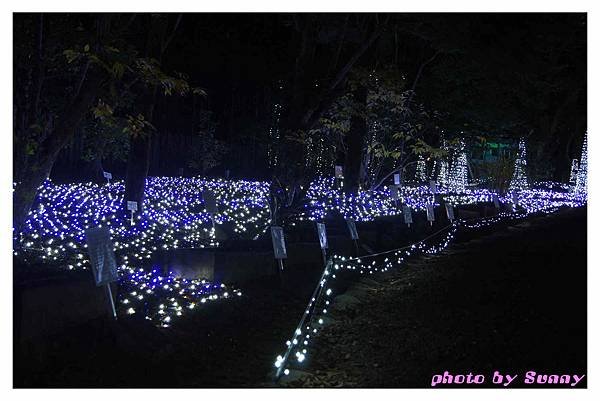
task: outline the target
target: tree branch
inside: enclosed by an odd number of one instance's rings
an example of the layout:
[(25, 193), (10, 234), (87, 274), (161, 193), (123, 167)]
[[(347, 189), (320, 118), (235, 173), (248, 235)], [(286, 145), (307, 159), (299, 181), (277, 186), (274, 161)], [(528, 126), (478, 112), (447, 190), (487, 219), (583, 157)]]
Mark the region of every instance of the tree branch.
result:
[(384, 27), (386, 23), (380, 25), (362, 45), (357, 50), (344, 66), (338, 73), (335, 78), (331, 83), (328, 90), (334, 90), (345, 78), (351, 69), (358, 60), (369, 48), (382, 33)]
[(168, 47), (170, 43), (173, 39), (175, 35), (182, 18), (182, 14), (179, 14), (174, 27), (171, 33), (161, 44), (161, 56), (165, 51)]
[(426, 66), (430, 63), (434, 61), (434, 60), (440, 52), (438, 49), (433, 55), (433, 56), (421, 64), (415, 77), (415, 79), (411, 88), (412, 93), (413, 93), (414, 93), (418, 82), (420, 78), (425, 67)]

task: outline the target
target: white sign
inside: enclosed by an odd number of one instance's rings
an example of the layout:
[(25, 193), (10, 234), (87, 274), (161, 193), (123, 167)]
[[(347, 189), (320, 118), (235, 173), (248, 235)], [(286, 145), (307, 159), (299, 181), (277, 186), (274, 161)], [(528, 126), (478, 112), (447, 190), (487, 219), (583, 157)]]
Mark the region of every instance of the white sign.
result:
[(274, 253), (276, 259), (286, 259), (287, 255), (284, 235), (283, 228), (278, 226), (271, 226), (271, 234)]
[(138, 203), (135, 201), (127, 201), (127, 209), (133, 212), (137, 211), (138, 209)]
[(108, 180), (112, 179), (112, 174), (108, 172), (103, 172), (104, 179), (105, 177)]
[(409, 225), (413, 223), (412, 215), (412, 211), (410, 207), (407, 205), (403, 205), (402, 210), (402, 211), (404, 218), (404, 222)]
[(359, 239), (355, 222), (353, 219), (346, 219), (346, 221), (350, 234), (352, 240), (357, 240)]
[(202, 196), (205, 203), (205, 207), (208, 213), (214, 214), (218, 214), (217, 202), (216, 198), (213, 192), (212, 192), (208, 190), (204, 190), (203, 192), (202, 190)]
[(400, 185), (400, 175), (401, 174), (397, 173), (395, 174), (394, 175), (394, 184), (396, 185)]
[(430, 191), (432, 194), (436, 194), (437, 192), (437, 187), (435, 181), (431, 180), (430, 181), (429, 183)]
[(496, 208), (500, 208), (499, 202), (498, 195), (494, 193), (493, 196), (493, 201), (494, 205)]
[(110, 233), (108, 229), (104, 227), (98, 227), (89, 229), (85, 231), (88, 252), (95, 282), (98, 287), (118, 280), (116, 261), (112, 242), (110, 240)]
[(453, 221), (455, 217), (454, 216), (454, 210), (452, 205), (448, 203), (445, 203), (445, 207), (448, 219), (451, 221)]
[(317, 223), (318, 234), (320, 243), (321, 249), (326, 249), (328, 248), (326, 232), (325, 224), (321, 223)]
[(434, 209), (434, 208), (433, 204), (428, 204), (426, 205), (427, 219), (428, 221), (432, 222), (435, 220)]
[(343, 179), (343, 167), (340, 165), (336, 165), (335, 168), (335, 177), (339, 179)]

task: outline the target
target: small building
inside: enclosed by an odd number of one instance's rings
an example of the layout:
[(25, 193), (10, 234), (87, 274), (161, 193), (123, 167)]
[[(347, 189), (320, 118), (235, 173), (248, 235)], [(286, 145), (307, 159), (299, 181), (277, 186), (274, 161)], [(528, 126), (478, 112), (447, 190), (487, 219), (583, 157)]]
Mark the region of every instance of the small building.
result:
[(501, 138), (491, 138), (483, 143), (477, 143), (470, 147), (470, 162), (476, 165), (480, 165), (484, 163), (493, 162), (503, 159), (510, 159), (515, 157), (518, 149), (518, 141), (513, 139)]

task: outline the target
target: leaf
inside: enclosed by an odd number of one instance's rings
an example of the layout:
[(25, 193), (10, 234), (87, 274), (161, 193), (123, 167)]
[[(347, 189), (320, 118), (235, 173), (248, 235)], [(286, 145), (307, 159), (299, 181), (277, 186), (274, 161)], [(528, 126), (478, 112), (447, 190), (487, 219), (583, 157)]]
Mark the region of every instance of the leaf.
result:
[(119, 62), (115, 62), (112, 67), (112, 73), (117, 79), (121, 79), (125, 71), (125, 65)]
[(207, 96), (207, 93), (201, 88), (195, 87), (194, 89), (193, 87), (192, 93), (197, 95), (206, 96)]
[(72, 49), (67, 49), (63, 51), (63, 55), (66, 57), (67, 61), (67, 63), (71, 63), (77, 59), (81, 56), (81, 53), (78, 52)]

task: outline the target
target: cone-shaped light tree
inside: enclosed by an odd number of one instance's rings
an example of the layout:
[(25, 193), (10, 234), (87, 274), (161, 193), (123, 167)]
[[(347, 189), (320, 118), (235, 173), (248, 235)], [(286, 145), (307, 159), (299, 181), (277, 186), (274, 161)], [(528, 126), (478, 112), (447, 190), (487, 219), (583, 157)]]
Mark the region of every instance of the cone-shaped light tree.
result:
[[(439, 186), (442, 187), (446, 187), (448, 183), (449, 165), (449, 164), (446, 157), (444, 157), (440, 162), (440, 168), (437, 181)], [(445, 138), (442, 142), (442, 149), (446, 151), (448, 150), (448, 147)]]
[(573, 159), (571, 169), (569, 183), (573, 185), (575, 185), (577, 180), (578, 172), (578, 161), (577, 159)]
[(457, 145), (449, 174), (447, 185), (449, 190), (453, 192), (464, 192), (467, 186), (468, 172), (466, 149), (465, 141), (462, 138)]
[(585, 196), (587, 195), (587, 133), (586, 133), (583, 144), (582, 149), (581, 157), (579, 165), (575, 187), (575, 193)]
[(424, 158), (421, 154), (420, 156), (419, 154), (416, 168), (415, 181), (419, 182), (423, 182), (427, 181), (426, 172), (426, 163)]
[(518, 152), (512, 179), (509, 186), (509, 192), (526, 190), (530, 188), (529, 187), (526, 171), (526, 147), (525, 140), (522, 138), (520, 138)]

